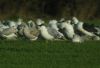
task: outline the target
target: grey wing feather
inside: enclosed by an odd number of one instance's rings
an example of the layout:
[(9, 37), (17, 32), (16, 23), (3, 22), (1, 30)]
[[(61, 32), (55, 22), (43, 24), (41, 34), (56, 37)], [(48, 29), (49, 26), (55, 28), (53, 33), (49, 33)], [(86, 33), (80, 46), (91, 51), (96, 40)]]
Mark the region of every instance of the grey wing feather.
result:
[(56, 38), (60, 38), (61, 37), (58, 31), (52, 28), (48, 27), (47, 26), (48, 32), (48, 33)]

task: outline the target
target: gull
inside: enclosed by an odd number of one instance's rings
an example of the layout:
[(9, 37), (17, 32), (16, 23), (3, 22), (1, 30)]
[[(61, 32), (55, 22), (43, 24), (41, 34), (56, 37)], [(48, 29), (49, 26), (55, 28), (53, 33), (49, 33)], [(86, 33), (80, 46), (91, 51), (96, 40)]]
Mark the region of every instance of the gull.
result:
[(36, 22), (37, 26), (38, 25), (44, 24), (44, 21), (41, 19), (37, 19)]
[(60, 30), (59, 29), (57, 26), (57, 20), (50, 20), (49, 23), (49, 27), (50, 27), (56, 30)]
[(1, 33), (0, 31), (0, 36), (7, 39), (16, 39), (17, 37), (16, 32), (17, 34), (17, 29), (13, 27), (9, 27), (11, 28), (4, 29)]
[(60, 22), (64, 22), (65, 20), (65, 18), (62, 18), (58, 21)]
[(36, 25), (34, 21), (30, 20), (28, 21), (28, 25), (30, 32), (34, 35), (39, 35), (39, 32)]
[(56, 30), (52, 28), (48, 27), (47, 27), (43, 24), (42, 23), (38, 25), (40, 32), (41, 35), (44, 39), (49, 40), (56, 40), (62, 38), (62, 35)]
[(27, 22), (28, 26), (28, 27), (33, 28), (37, 27), (36, 26), (34, 21), (30, 20)]
[[(51, 20), (49, 21), (49, 26), (48, 26), (50, 31), (50, 27), (52, 30), (56, 31), (56, 33), (59, 33), (59, 36), (61, 36), (62, 38), (65, 39), (65, 37), (64, 36), (63, 33), (62, 33), (59, 31), (58, 25), (60, 24), (57, 22), (57, 20)], [(51, 31), (50, 32), (51, 32)]]
[(17, 36), (15, 33), (11, 33), (13, 34), (6, 35), (2, 35), (2, 37), (7, 39), (10, 40), (16, 40)]
[(16, 21), (17, 26), (22, 24), (23, 22), (24, 24), (23, 19), (19, 18), (18, 18), (17, 23)]
[(24, 26), (20, 25), (18, 28), (18, 35), (21, 37), (25, 36), (24, 35), (24, 31), (23, 33), (24, 29)]
[(83, 38), (78, 35), (75, 34), (73, 37), (72, 42), (77, 43), (81, 43), (85, 40)]
[(23, 20), (22, 18), (18, 18), (17, 22), (16, 22), (18, 31), (18, 35), (21, 37), (24, 37), (24, 29), (26, 24)]
[(84, 34), (88, 36), (94, 36), (94, 34), (90, 32), (89, 32), (83, 28), (83, 25), (84, 23), (80, 21), (75, 17), (72, 18), (72, 19), (75, 29), (76, 30), (77, 30)]
[(12, 33), (16, 33), (18, 30), (16, 28), (12, 27), (5, 29), (1, 32), (3, 33), (1, 34), (8, 35)]
[(96, 27), (98, 26), (94, 27), (94, 28), (98, 31), (94, 33), (98, 36), (100, 36), (100, 27)]
[(53, 40), (54, 38), (54, 36), (50, 35), (47, 28), (44, 26), (42, 26), (38, 25), (40, 26), (39, 29), (42, 37), (47, 40)]
[(75, 25), (76, 26), (74, 26), (76, 30), (77, 30), (83, 34), (92, 38), (94, 38), (94, 40), (99, 40), (99, 37), (98, 36), (94, 34), (95, 28), (94, 30), (94, 25), (89, 25), (85, 23), (84, 25), (84, 22), (78, 21), (79, 20), (75, 17), (72, 18), (74, 19), (72, 19)]
[(24, 36), (32, 41), (39, 39), (38, 38), (38, 36), (36, 35), (31, 34), (29, 27), (25, 24), (24, 28), (23, 29)]
[(9, 28), (9, 26), (8, 25), (4, 25), (4, 22), (6, 21), (1, 22), (3, 21), (0, 21), (0, 32), (1, 32), (5, 29)]
[(78, 22), (77, 27), (78, 30), (84, 34), (88, 36), (92, 36), (90, 37), (95, 36), (95, 34), (88, 31), (83, 28), (83, 24), (85, 23), (82, 22)]
[(80, 21), (75, 17), (72, 18), (73, 24), (76, 24)]
[(61, 22), (60, 28), (63, 29), (66, 35), (69, 39), (72, 39), (75, 34), (73, 26), (69, 23), (71, 22), (65, 21), (63, 22)]
[(18, 28), (17, 27), (16, 22), (14, 21), (8, 20), (9, 26), (10, 27)]

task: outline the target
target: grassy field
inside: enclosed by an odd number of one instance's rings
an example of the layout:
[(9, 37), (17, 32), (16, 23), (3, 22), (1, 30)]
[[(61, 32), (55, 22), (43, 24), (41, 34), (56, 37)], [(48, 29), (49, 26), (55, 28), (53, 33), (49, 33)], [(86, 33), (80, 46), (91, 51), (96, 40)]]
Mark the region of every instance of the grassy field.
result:
[(100, 41), (90, 41), (83, 43), (79, 44), (81, 43), (73, 43), (66, 41), (36, 41), (33, 42), (25, 40), (12, 41), (0, 40), (0, 68), (100, 68)]

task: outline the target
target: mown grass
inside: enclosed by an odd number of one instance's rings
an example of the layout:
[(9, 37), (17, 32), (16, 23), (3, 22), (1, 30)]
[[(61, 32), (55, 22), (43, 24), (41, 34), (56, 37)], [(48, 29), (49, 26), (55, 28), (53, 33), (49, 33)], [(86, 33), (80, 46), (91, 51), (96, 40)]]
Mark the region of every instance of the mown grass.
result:
[(67, 41), (40, 41), (42, 40), (38, 41), (35, 41), (33, 42), (25, 40), (24, 41), (22, 40), (11, 41), (1, 40), (0, 43), (0, 68), (100, 68), (100, 41), (90, 41), (83, 43), (74, 43)]

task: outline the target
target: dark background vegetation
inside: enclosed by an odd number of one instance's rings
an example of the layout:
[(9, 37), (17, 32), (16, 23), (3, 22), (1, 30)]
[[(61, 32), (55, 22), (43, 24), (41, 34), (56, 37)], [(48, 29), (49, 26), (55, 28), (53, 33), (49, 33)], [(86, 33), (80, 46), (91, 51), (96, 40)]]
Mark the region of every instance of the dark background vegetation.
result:
[(65, 17), (65, 18), (69, 17), (69, 18), (73, 16), (76, 16), (81, 19), (99, 19), (100, 17), (100, 0), (0, 0), (0, 19), (4, 19), (10, 17), (15, 17), (17, 16), (27, 18), (35, 18), (39, 17), (44, 18), (48, 17), (49, 18), (56, 18)]

